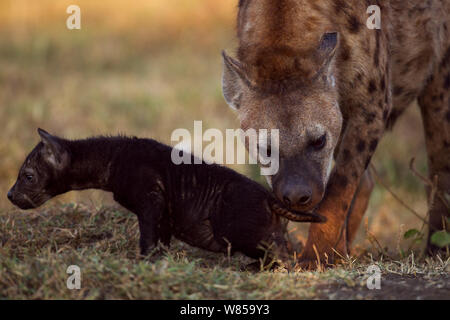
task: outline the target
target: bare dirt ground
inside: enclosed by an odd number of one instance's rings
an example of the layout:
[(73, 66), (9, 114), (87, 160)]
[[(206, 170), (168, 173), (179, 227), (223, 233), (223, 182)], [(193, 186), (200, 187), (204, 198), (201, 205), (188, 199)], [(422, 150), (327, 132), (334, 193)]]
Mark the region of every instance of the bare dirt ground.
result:
[(318, 299), (361, 299), (404, 300), (450, 300), (450, 276), (446, 275), (430, 277), (421, 275), (416, 276), (412, 275), (402, 275), (388, 274), (381, 277), (381, 288), (370, 290), (366, 287), (362, 286), (352, 286), (340, 281), (331, 283), (327, 285), (320, 285), (316, 288), (318, 292)]

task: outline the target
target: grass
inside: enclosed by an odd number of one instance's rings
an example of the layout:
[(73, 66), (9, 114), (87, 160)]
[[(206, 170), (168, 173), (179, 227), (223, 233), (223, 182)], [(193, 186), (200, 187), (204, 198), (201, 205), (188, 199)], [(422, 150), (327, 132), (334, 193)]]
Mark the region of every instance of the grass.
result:
[[(171, 248), (152, 262), (138, 257), (138, 244), (137, 220), (134, 215), (119, 208), (111, 207), (94, 208), (88, 206), (71, 204), (67, 205), (49, 206), (37, 212), (12, 212), (0, 216), (0, 298), (30, 299), (279, 299), (376, 298), (376, 292), (367, 289), (367, 265), (377, 264), (382, 272), (382, 289), (388, 299), (394, 288), (398, 289), (404, 279), (415, 279), (411, 285), (395, 293), (393, 298), (447, 298), (450, 291), (449, 260), (418, 258), (412, 254), (399, 261), (380, 256), (372, 259), (369, 251), (359, 257), (346, 260), (336, 268), (320, 272), (289, 272), (282, 268), (271, 271), (245, 271), (252, 260), (238, 254), (232, 257), (207, 252), (194, 248), (175, 240)], [(66, 270), (71, 264), (81, 267), (81, 290), (69, 290), (66, 286), (68, 275)], [(423, 291), (411, 297), (411, 287), (421, 287)], [(427, 286), (418, 285), (423, 280)]]
[[(203, 128), (236, 128), (240, 125), (233, 113), (224, 103), (220, 83), (222, 68), (220, 52), (223, 48), (232, 51), (236, 44), (234, 32), (236, 0), (123, 1), (77, 0), (82, 12), (82, 30), (68, 31), (65, 26), (66, 8), (72, 1), (53, 1), (5, 0), (0, 2), (0, 240), (0, 298), (247, 298), (251, 299), (270, 298), (327, 298), (326, 291), (352, 287), (348, 297), (379, 297), (372, 292), (362, 292), (366, 266), (372, 263), (369, 252), (381, 267), (386, 277), (399, 273), (407, 278), (411, 274), (449, 281), (441, 273), (449, 266), (446, 260), (411, 259), (410, 242), (402, 239), (403, 232), (413, 228), (420, 229), (421, 222), (395, 201), (389, 193), (378, 185), (373, 193), (367, 215), (367, 228), (377, 239), (389, 259), (380, 255), (367, 236), (366, 228), (361, 227), (355, 249), (356, 262), (346, 261), (338, 268), (320, 273), (300, 272), (289, 274), (284, 270), (256, 273), (241, 271), (249, 261), (242, 257), (228, 258), (198, 250), (177, 242), (165, 256), (153, 263), (136, 259), (137, 228), (135, 217), (115, 208), (110, 195), (96, 191), (72, 192), (41, 208), (27, 212), (16, 211), (4, 196), (15, 180), (19, 168), (26, 155), (38, 141), (36, 128), (41, 127), (53, 133), (72, 138), (86, 137), (90, 135), (122, 133), (153, 138), (169, 144), (172, 131), (177, 128), (193, 129), (193, 120), (203, 120)], [(412, 107), (400, 121), (392, 133), (387, 133), (376, 152), (373, 162), (383, 180), (415, 210), (425, 216), (426, 200), (423, 186), (407, 168), (410, 158), (417, 157), (416, 166), (422, 172), (426, 172), (425, 149), (418, 110)], [(83, 273), (82, 291), (70, 291), (65, 287), (66, 267), (72, 264), (79, 264)], [(292, 224), (290, 228), (293, 241), (305, 241), (307, 225)], [(231, 166), (256, 180), (263, 182), (254, 166)], [(412, 248), (416, 258), (421, 252), (421, 244)]]

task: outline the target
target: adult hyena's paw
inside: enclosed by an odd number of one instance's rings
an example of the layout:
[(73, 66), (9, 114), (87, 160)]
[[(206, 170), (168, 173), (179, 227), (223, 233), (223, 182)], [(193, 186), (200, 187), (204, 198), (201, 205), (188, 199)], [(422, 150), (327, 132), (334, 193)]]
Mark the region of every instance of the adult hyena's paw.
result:
[(334, 267), (335, 260), (335, 255), (331, 254), (323, 253), (319, 256), (318, 251), (310, 250), (306, 247), (302, 254), (299, 258), (295, 266), (295, 270), (307, 270), (311, 271), (318, 270), (322, 270)]
[(300, 258), (297, 262), (294, 269), (297, 271), (321, 271), (329, 268), (333, 268), (334, 266), (333, 264), (325, 260), (311, 259)]
[(317, 260), (308, 260), (302, 259), (298, 261), (295, 267), (295, 271), (314, 271), (320, 269), (319, 265)]

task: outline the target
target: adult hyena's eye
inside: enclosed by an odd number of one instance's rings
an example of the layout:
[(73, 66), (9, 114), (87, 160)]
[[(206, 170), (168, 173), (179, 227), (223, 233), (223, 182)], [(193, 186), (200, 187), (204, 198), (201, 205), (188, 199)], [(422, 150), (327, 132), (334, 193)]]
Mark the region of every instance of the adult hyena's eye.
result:
[(324, 148), (326, 144), (326, 134), (323, 134), (322, 136), (317, 139), (313, 140), (310, 142), (310, 146), (315, 150), (318, 151)]

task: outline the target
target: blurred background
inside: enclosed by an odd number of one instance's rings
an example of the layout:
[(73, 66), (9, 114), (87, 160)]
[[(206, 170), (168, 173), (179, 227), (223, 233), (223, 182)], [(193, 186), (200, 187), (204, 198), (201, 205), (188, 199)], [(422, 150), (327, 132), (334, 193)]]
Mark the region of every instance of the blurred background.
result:
[[(14, 208), (6, 199), (6, 193), (13, 183), (24, 158), (39, 140), (36, 130), (39, 126), (52, 133), (74, 139), (92, 135), (124, 133), (144, 137), (151, 137), (169, 144), (172, 131), (177, 128), (193, 129), (193, 120), (203, 120), (203, 128), (238, 128), (239, 124), (232, 111), (225, 104), (221, 91), (221, 49), (233, 51), (236, 46), (235, 31), (235, 17), (237, 10), (237, 0), (108, 0), (38, 0), (0, 0), (0, 214)], [(393, 131), (387, 134), (378, 149), (373, 162), (383, 180), (409, 205), (422, 215), (426, 214), (426, 199), (423, 185), (408, 169), (409, 160), (415, 156), (418, 171), (426, 172), (426, 162), (421, 120), (417, 108), (413, 106), (401, 119)], [(410, 245), (400, 239), (404, 231), (413, 228), (420, 228), (422, 223), (396, 201), (384, 188), (377, 184), (366, 219), (370, 230), (382, 245), (392, 250)], [(59, 202), (82, 201), (96, 208), (112, 203), (110, 195), (97, 191), (84, 191), (61, 196), (45, 205), (51, 206)], [(68, 30), (66, 26), (66, 7), (76, 3), (81, 9), (81, 30)], [(256, 166), (237, 165), (233, 168), (263, 183)], [(305, 237), (306, 226), (291, 224), (292, 233), (300, 239)], [(365, 229), (363, 225), (357, 241), (360, 247), (367, 247)]]

